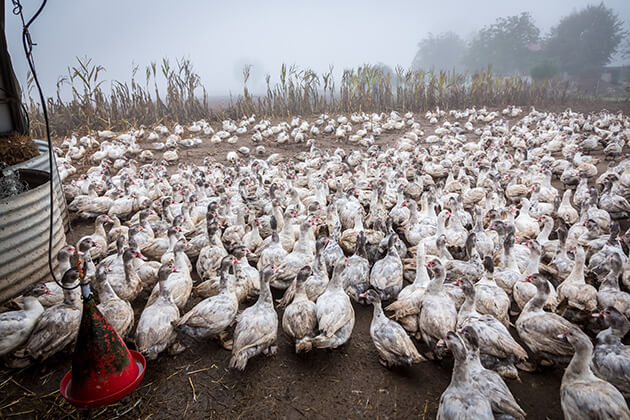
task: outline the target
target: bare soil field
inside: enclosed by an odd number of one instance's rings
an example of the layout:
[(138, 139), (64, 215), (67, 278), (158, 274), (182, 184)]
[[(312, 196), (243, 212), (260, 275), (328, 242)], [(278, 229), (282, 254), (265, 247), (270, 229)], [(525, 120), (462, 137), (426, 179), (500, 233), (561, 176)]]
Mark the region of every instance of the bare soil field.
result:
[[(341, 348), (333, 351), (313, 351), (304, 355), (294, 355), (292, 344), (280, 330), (278, 334), (278, 353), (271, 357), (260, 356), (251, 360), (243, 373), (227, 369), (230, 353), (214, 342), (197, 342), (183, 339), (187, 349), (177, 356), (162, 355), (155, 361), (148, 362), (144, 379), (136, 391), (114, 405), (89, 411), (77, 409), (65, 401), (59, 392), (59, 382), (71, 366), (71, 353), (59, 354), (45, 363), (21, 370), (10, 370), (0, 367), (0, 418), (91, 418), (100, 419), (133, 418), (145, 419), (200, 418), (238, 419), (361, 418), (388, 419), (435, 418), (440, 396), (450, 381), (452, 361), (428, 362), (409, 368), (388, 370), (379, 364), (377, 352), (368, 333), (373, 308), (354, 304), (356, 322), (350, 341)], [(559, 369), (546, 369), (532, 374), (521, 371), (521, 382), (508, 381), (508, 385), (529, 419), (562, 419), (559, 390), (563, 371)], [(235, 149), (234, 145), (222, 143), (217, 146), (205, 142), (199, 147), (180, 151), (180, 162), (200, 162), (209, 154), (223, 161), (227, 152)], [(587, 112), (605, 109), (629, 113), (630, 103), (594, 103), (573, 105), (573, 111)], [(280, 144), (265, 144), (267, 157), (270, 153), (283, 153), (289, 158), (296, 153), (307, 150), (306, 144)], [(92, 231), (91, 223), (73, 221), (67, 242), (74, 243), (81, 236)], [(348, 147), (332, 138), (319, 136), (316, 143), (321, 148)], [(137, 321), (148, 296), (146, 292), (135, 303)], [(386, 145), (396, 140), (396, 135), (383, 135), (376, 139), (376, 144)], [(244, 145), (255, 149), (248, 134), (240, 138), (236, 148)], [(436, 126), (429, 126), (424, 118), (418, 118), (424, 125), (425, 136), (431, 134)], [(200, 299), (192, 296), (185, 309), (191, 309)], [(562, 111), (566, 106), (548, 108), (552, 111)], [(278, 317), (282, 318), (282, 310), (278, 309)]]

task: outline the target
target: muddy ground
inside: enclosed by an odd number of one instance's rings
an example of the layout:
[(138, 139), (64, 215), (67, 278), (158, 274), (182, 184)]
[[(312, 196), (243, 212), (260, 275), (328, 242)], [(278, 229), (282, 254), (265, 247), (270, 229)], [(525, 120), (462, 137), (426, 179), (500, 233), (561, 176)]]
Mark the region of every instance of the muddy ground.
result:
[[(164, 355), (148, 363), (144, 379), (137, 390), (119, 402), (106, 408), (87, 410), (76, 409), (65, 401), (59, 393), (59, 383), (71, 365), (71, 352), (60, 354), (40, 365), (13, 371), (0, 367), (0, 418), (138, 418), (142, 419), (203, 418), (237, 419), (244, 418), (288, 418), (373, 418), (384, 419), (435, 418), (440, 396), (450, 381), (452, 361), (428, 362), (413, 367), (389, 370), (380, 365), (369, 332), (372, 308), (355, 304), (356, 321), (351, 340), (341, 348), (331, 351), (314, 351), (305, 355), (295, 355), (287, 337), (280, 330), (278, 336), (279, 352), (273, 357), (260, 356), (250, 361), (244, 373), (227, 370), (230, 353), (214, 342), (196, 342), (184, 339), (187, 350), (176, 356)], [(508, 385), (519, 403), (531, 419), (562, 419), (559, 392), (562, 369), (546, 369), (533, 374), (521, 372), (521, 382), (510, 381)], [(222, 144), (217, 147), (204, 143), (201, 147), (182, 151), (179, 160), (199, 162), (209, 153), (221, 161), (233, 146)], [(630, 107), (627, 103), (576, 105), (573, 110), (584, 112), (606, 109), (628, 113)], [(81, 236), (91, 232), (91, 224), (74, 221), (72, 231), (68, 233), (68, 242), (73, 243)], [(267, 153), (276, 152), (290, 154), (307, 149), (305, 145), (266, 145)], [(321, 138), (317, 142), (321, 148), (343, 146), (331, 138)], [(145, 291), (135, 304), (137, 321), (148, 295)], [(397, 134), (379, 137), (377, 144), (384, 144), (395, 141)], [(246, 145), (253, 149), (249, 135), (242, 136), (237, 146)], [(186, 309), (195, 305), (200, 299), (192, 296)], [(426, 125), (425, 134), (432, 134), (434, 128)], [(564, 107), (552, 107), (553, 112)], [(425, 125), (425, 118), (417, 118)]]

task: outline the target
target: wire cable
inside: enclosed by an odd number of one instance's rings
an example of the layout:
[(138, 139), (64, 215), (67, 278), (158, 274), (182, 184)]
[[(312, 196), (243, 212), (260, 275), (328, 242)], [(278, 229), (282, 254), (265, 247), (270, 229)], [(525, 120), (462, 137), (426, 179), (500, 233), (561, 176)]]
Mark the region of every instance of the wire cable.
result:
[(48, 246), (48, 264), (50, 273), (53, 279), (62, 289), (69, 290), (79, 287), (80, 282), (73, 286), (68, 287), (64, 285), (56, 278), (53, 267), (52, 258), (53, 235), (54, 221), (53, 215), (54, 201), (54, 172), (53, 147), (50, 134), (49, 120), (47, 111), (46, 102), (36, 71), (32, 51), (35, 44), (32, 40), (29, 30), (30, 25), (39, 17), (48, 0), (43, 0), (40, 6), (33, 16), (25, 23), (23, 12), (23, 8), (19, 0), (12, 0), (13, 6), (13, 13), (20, 17), (23, 26), (22, 37), (22, 41), (25, 55), (32, 75), (38, 91), (45, 121), (46, 137), (48, 145), (49, 175), (50, 192), (49, 190), (50, 206), (49, 231)]

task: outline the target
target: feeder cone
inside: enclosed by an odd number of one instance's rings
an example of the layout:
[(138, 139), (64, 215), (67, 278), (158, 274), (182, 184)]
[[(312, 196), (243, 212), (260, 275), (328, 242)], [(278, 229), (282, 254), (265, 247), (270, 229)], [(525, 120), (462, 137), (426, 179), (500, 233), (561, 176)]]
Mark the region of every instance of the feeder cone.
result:
[(144, 374), (145, 362), (144, 358), (140, 353), (129, 350), (123, 341), (108, 321), (99, 311), (87, 285), (84, 285), (84, 291), (83, 312), (77, 340), (72, 362), (72, 369), (66, 374), (61, 383), (60, 390), (62, 395), (71, 403), (80, 407), (97, 407), (113, 403), (133, 391), (141, 381)]

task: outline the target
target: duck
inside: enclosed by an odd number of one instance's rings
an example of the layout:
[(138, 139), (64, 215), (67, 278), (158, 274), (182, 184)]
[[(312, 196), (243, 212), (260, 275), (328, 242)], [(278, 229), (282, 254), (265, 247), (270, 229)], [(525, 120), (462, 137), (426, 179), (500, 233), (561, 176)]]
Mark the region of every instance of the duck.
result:
[(450, 331), (444, 337), (446, 345), (454, 357), (454, 364), (450, 384), (442, 394), (439, 401), (439, 406), (437, 416), (437, 420), (459, 420), (463, 419), (478, 420), (485, 419), (490, 420), (494, 418), (490, 401), (472, 380), (467, 363), (467, 350), (463, 340), (457, 333)]
[(602, 282), (597, 293), (597, 304), (600, 309), (604, 309), (609, 307), (613, 307), (627, 317), (630, 317), (630, 294), (620, 289), (619, 279), (622, 269), (622, 264), (621, 259), (618, 254), (613, 253), (608, 256), (608, 263), (609, 271)]
[[(25, 354), (31, 361), (26, 361), (26, 365), (35, 362), (42, 362), (62, 350), (74, 341), (78, 333), (82, 313), (80, 295), (74, 290), (64, 289), (64, 301), (61, 303), (44, 310), (37, 321), (24, 347)], [(61, 281), (64, 287), (70, 287), (75, 286), (80, 277), (77, 270), (73, 268), (65, 272)]]
[(528, 357), (526, 351), (516, 342), (507, 329), (506, 325), (490, 314), (482, 315), (476, 310), (476, 289), (468, 278), (458, 279), (458, 283), (467, 298), (459, 310), (457, 317), (457, 326), (458, 330), (468, 327), (474, 329), (477, 335), (477, 340), (481, 355), (481, 360), (484, 367), (494, 370), (504, 377), (510, 379), (518, 379), (518, 372), (515, 365), (520, 362), (526, 361)]
[[(417, 210), (417, 205), (414, 200), (405, 201), (406, 206), (408, 206), (410, 210), (410, 216), (405, 233), (405, 237), (411, 245), (417, 245), (418, 241), (437, 234), (439, 223), (438, 216), (435, 212), (435, 207), (433, 203), (435, 200), (433, 194), (428, 193), (424, 193), (421, 197), (422, 212), (418, 213)], [(444, 223), (442, 223), (442, 232), (444, 227)]]
[(105, 271), (106, 279), (118, 297), (129, 302), (133, 302), (142, 290), (143, 285), (137, 272), (135, 263), (136, 255), (133, 250), (128, 248), (123, 254), (123, 264), (124, 268), (122, 273), (111, 271)]
[(445, 246), (446, 238), (445, 236), (438, 238), (436, 243), (441, 254), (441, 259), (445, 267), (447, 274), (447, 280), (452, 281), (460, 277), (468, 277), (472, 279), (477, 280), (481, 278), (484, 272), (484, 268), (482, 261), (475, 245), (477, 235), (473, 232), (468, 235), (464, 249), (467, 261), (454, 259)]
[(490, 401), (491, 407), (495, 417), (505, 416), (509, 416), (515, 419), (524, 419), (526, 414), (516, 401), (514, 397), (502, 378), (499, 374), (483, 366), (480, 357), (480, 353), (479, 338), (475, 329), (470, 326), (461, 329), (460, 334), (468, 345), (468, 352), (466, 361), (471, 381), (475, 384), (480, 392)]
[(566, 341), (574, 351), (573, 356), (563, 375), (560, 390), (561, 408), (566, 419), (592, 419), (596, 418), (617, 419), (630, 419), (630, 411), (622, 393), (609, 382), (595, 376), (590, 366), (593, 353), (593, 346), (588, 336), (576, 327), (572, 327), (557, 336)]
[(511, 305), (511, 299), (504, 290), (498, 286), (493, 278), (494, 264), (492, 257), (486, 256), (483, 262), (485, 272), (481, 279), (475, 284), (476, 296), (476, 309), (482, 314), (491, 314), (506, 326), (510, 324), (508, 311)]
[[(184, 308), (189, 298), (192, 291), (193, 283), (188, 266), (189, 261), (184, 252), (186, 241), (185, 239), (179, 239), (174, 248), (174, 258), (172, 262), (175, 269), (164, 282), (169, 292), (171, 298), (181, 312)], [(163, 285), (160, 284), (155, 286), (146, 304), (147, 307), (153, 304), (158, 298), (162, 292)]]
[(27, 341), (37, 322), (45, 309), (35, 295), (26, 295), (23, 300), (23, 308), (19, 310), (5, 312), (0, 314), (0, 357), (4, 356), (12, 352), (21, 346)]
[(113, 327), (120, 337), (125, 338), (133, 327), (134, 321), (134, 314), (132, 306), (129, 302), (118, 297), (107, 280), (106, 273), (109, 267), (105, 265), (98, 265), (93, 283), (98, 296), (99, 303), (97, 306), (98, 309)]
[(296, 277), (296, 290), (295, 295), (292, 301), (286, 308), (283, 314), (282, 321), (282, 327), (285, 334), (291, 338), (295, 344), (295, 352), (298, 353), (310, 351), (312, 346), (310, 338), (314, 336), (317, 328), (317, 311), (315, 302), (308, 297), (305, 288), (305, 283), (311, 274), (311, 269), (308, 265), (301, 268)]
[[(209, 241), (208, 245), (201, 249), (200, 253), (195, 265), (196, 271), (201, 280), (207, 280), (216, 277), (216, 271), (219, 269), (222, 259), (228, 255), (218, 235), (219, 228), (216, 221), (209, 221), (207, 225), (207, 236)], [(263, 259), (261, 255), (259, 262)]]
[(566, 300), (569, 307), (581, 312), (586, 312), (590, 315), (597, 307), (597, 289), (585, 282), (584, 274), (585, 260), (585, 252), (582, 246), (578, 245), (574, 252), (575, 257), (573, 269), (569, 275), (557, 288), (558, 297), (561, 302)]
[(630, 204), (627, 199), (613, 192), (612, 188), (613, 182), (609, 177), (604, 182), (604, 189), (599, 199), (599, 208), (608, 212), (613, 219), (624, 219), (630, 217)]
[(248, 360), (261, 353), (273, 356), (277, 351), (276, 344), (278, 324), (278, 316), (274, 308), (270, 287), (270, 283), (278, 272), (276, 268), (269, 264), (263, 268), (261, 279), (261, 291), (255, 304), (247, 308), (237, 316), (237, 323), (234, 332), (232, 351), (232, 356), (229, 363), (230, 368), (242, 371), (246, 368)]
[(356, 242), (356, 248), (354, 254), (348, 258), (348, 267), (341, 273), (344, 290), (353, 301), (358, 302), (363, 301), (360, 297), (370, 286), (370, 264), (367, 258), (366, 248), (365, 248), (367, 239), (364, 232), (359, 232)]
[(342, 273), (347, 267), (348, 263), (347, 259), (341, 259), (335, 263), (332, 277), (324, 293), (316, 300), (316, 310), (318, 323), (318, 327), (320, 334), (309, 340), (315, 348), (325, 348), (334, 349), (346, 343), (350, 338), (355, 322), (355, 313), (349, 297), (344, 291), (342, 281)]
[(127, 236), (129, 228), (130, 227), (122, 225), (120, 219), (115, 216), (110, 218), (112, 221), (112, 225), (107, 233), (107, 239), (109, 243), (117, 243), (117, 239), (122, 236)]
[(300, 269), (305, 265), (310, 265), (314, 262), (315, 245), (314, 241), (308, 237), (311, 230), (312, 225), (310, 220), (304, 220), (301, 224), (299, 238), (296, 242), (292, 251), (284, 258), (279, 267), (279, 275), (274, 277), (271, 286), (275, 288), (284, 290), (288, 288)]
[(159, 354), (168, 348), (175, 349), (175, 341), (177, 337), (175, 326), (180, 317), (180, 312), (172, 297), (168, 285), (169, 277), (176, 272), (175, 266), (169, 263), (161, 266), (158, 275), (159, 295), (155, 301), (151, 304), (146, 306), (142, 312), (137, 325), (135, 335), (135, 341), (138, 352), (144, 355), (148, 360), (155, 360)]
[(494, 268), (493, 278), (495, 283), (505, 291), (507, 295), (511, 297), (513, 292), (514, 286), (522, 276), (518, 266), (518, 263), (512, 251), (514, 246), (514, 235), (507, 235), (503, 242), (503, 265)]
[(528, 199), (522, 197), (521, 202), (521, 207), (519, 215), (514, 219), (514, 224), (516, 228), (516, 234), (518, 238), (533, 239), (537, 237), (540, 232), (540, 229), (537, 220), (530, 216), (529, 213), (530, 203)]
[[(238, 280), (243, 276), (243, 281), (246, 285), (246, 288), (248, 292), (247, 298), (254, 298), (258, 295), (260, 288), (260, 272), (255, 268), (250, 265), (248, 257), (251, 255), (251, 251), (243, 246), (241, 245), (235, 248), (232, 253), (238, 261), (235, 265), (235, 273)], [(237, 285), (241, 282), (237, 281)]]
[(571, 225), (577, 222), (579, 217), (577, 210), (571, 205), (572, 191), (571, 189), (567, 189), (563, 194), (561, 203), (556, 212), (557, 216), (563, 220), (566, 224)]
[(142, 285), (143, 290), (146, 288), (154, 286), (158, 280), (158, 273), (161, 263), (156, 261), (149, 261), (148, 258), (141, 253), (137, 245), (132, 238), (129, 242), (129, 248), (133, 251), (136, 258), (134, 258), (134, 266)]
[(421, 301), (421, 310), (418, 322), (418, 328), (423, 342), (429, 347), (433, 354), (428, 357), (433, 359), (436, 355), (436, 347), (439, 341), (445, 337), (447, 333), (454, 330), (456, 326), (457, 314), (455, 303), (445, 291), (443, 287), (445, 276), (445, 270), (439, 260), (433, 260), (427, 264), (433, 277), (427, 286), (426, 291)]
[(267, 265), (270, 264), (277, 266), (279, 266), (288, 254), (280, 242), (278, 231), (278, 225), (276, 217), (272, 215), (270, 219), (270, 227), (271, 231), (270, 238), (270, 242), (260, 253), (257, 265), (259, 271)]
[(550, 293), (550, 284), (538, 272), (526, 277), (523, 281), (532, 283), (537, 289), (535, 296), (531, 298), (522, 310), (515, 324), (517, 332), (522, 341), (538, 361), (546, 363), (552, 362), (564, 362), (573, 355), (573, 350), (570, 344), (563, 340), (558, 338), (559, 335), (572, 328), (577, 326), (554, 312), (544, 312), (543, 307)]
[(413, 282), (402, 289), (395, 301), (384, 309), (393, 313), (393, 318), (398, 321), (409, 334), (415, 335), (419, 333), (418, 326), (418, 316), (420, 312), (422, 299), (430, 282), (430, 278), (426, 266), (426, 260), (424, 248), (424, 244), (420, 243), (417, 248), (416, 257), (415, 277)]
[[(304, 283), (305, 292), (310, 301), (316, 302), (317, 298), (325, 291), (329, 282), (329, 278), (326, 265), (321, 253), (329, 239), (324, 236), (320, 236), (316, 242), (316, 247), (315, 258), (311, 268), (311, 273)], [(278, 302), (279, 307), (284, 308), (295, 298), (297, 275), (296, 278), (285, 292), (282, 298)]]
[[(163, 255), (173, 248), (178, 238), (180, 231), (179, 227), (172, 226), (168, 228), (167, 237), (155, 237), (153, 241), (148, 244), (139, 248), (142, 252), (142, 253), (150, 258), (157, 260), (160, 260)], [(165, 261), (163, 264), (169, 261)]]
[(600, 378), (609, 382), (617, 388), (627, 398), (630, 394), (630, 346), (624, 344), (620, 341), (627, 333), (630, 328), (630, 323), (622, 313), (613, 307), (609, 307), (593, 315), (603, 321), (605, 329), (598, 333), (592, 359), (591, 366), (594, 374)]
[(362, 296), (367, 302), (373, 305), (373, 314), (370, 326), (370, 335), (379, 355), (379, 362), (384, 366), (388, 368), (396, 366), (410, 366), (427, 360), (421, 356), (403, 327), (395, 321), (387, 318), (382, 309), (380, 293), (372, 289), (368, 289)]
[(395, 245), (398, 238), (395, 233), (390, 235), (388, 242), (388, 248), (387, 255), (382, 259), (376, 262), (373, 266), (370, 273), (370, 284), (380, 295), (383, 300), (390, 300), (396, 297), (402, 288), (403, 282), (403, 265)]
[[(536, 288), (532, 282), (517, 281), (514, 285), (512, 296), (518, 307), (521, 309), (525, 306), (536, 293)], [(528, 276), (539, 273), (541, 248), (537, 241), (533, 240), (534, 241), (527, 241), (526, 244), (530, 251), (530, 259), (526, 269), (523, 273), (520, 280), (526, 279)], [(548, 299), (545, 303), (545, 308), (555, 310), (558, 305), (558, 300), (557, 293), (551, 282), (547, 280), (549, 287), (549, 292)]]
[(558, 246), (556, 252), (548, 266), (553, 270), (552, 273), (556, 278), (566, 278), (572, 270), (573, 262), (567, 254), (567, 237), (568, 233), (565, 225), (561, 225), (556, 231), (558, 239)]
[[(606, 241), (594, 241), (590, 243), (590, 249), (591, 253), (588, 265), (588, 270), (597, 275), (604, 274), (606, 270), (605, 266), (608, 255), (615, 254), (621, 258), (622, 263), (628, 262), (628, 258), (623, 249), (619, 240), (620, 227), (618, 221), (612, 221), (609, 226), (609, 236)], [(598, 244), (604, 242), (600, 248)], [(599, 250), (595, 250), (599, 247)]]
[(233, 261), (231, 257), (227, 256), (221, 261), (220, 276), (220, 291), (217, 295), (206, 298), (197, 304), (177, 321), (177, 329), (183, 333), (196, 339), (204, 339), (219, 338), (224, 346), (227, 344), (225, 339), (227, 336), (226, 329), (233, 323), (236, 318), (239, 303), (235, 290), (235, 286), (233, 282), (233, 277), (229, 275), (229, 270), (233, 265)]
[(89, 238), (95, 243), (90, 251), (92, 258), (97, 259), (105, 256), (107, 252), (108, 246), (107, 234), (106, 234), (104, 226), (105, 223), (111, 223), (111, 219), (106, 215), (99, 215), (95, 220), (94, 225), (95, 229), (93, 233), (88, 236), (84, 236), (80, 238), (75, 247), (79, 249), (82, 242)]

